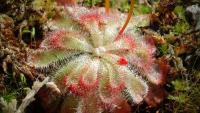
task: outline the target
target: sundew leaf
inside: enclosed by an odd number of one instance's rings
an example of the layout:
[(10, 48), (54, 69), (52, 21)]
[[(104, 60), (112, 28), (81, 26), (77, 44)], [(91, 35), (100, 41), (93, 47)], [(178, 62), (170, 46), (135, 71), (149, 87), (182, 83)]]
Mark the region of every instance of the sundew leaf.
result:
[(66, 58), (74, 55), (75, 53), (71, 51), (62, 50), (60, 49), (61, 50), (57, 49), (52, 49), (48, 50), (38, 50), (31, 54), (31, 58), (30, 56), (29, 59), (28, 59), (30, 63), (30, 65), (37, 67), (35, 68), (40, 68), (48, 66), (59, 61), (60, 60), (62, 60)]
[(134, 102), (138, 103), (142, 101), (144, 97), (147, 93), (148, 88), (146, 84), (143, 80), (138, 77), (134, 76), (129, 76), (127, 81), (130, 81), (125, 83), (129, 83), (130, 84), (126, 84), (127, 90), (127, 91), (130, 95), (130, 96)]
[(118, 67), (118, 72), (122, 74), (123, 73), (125, 77), (125, 85), (127, 89), (126, 91), (127, 91), (131, 98), (131, 100), (132, 100), (136, 103), (140, 103), (143, 99), (146, 94), (147, 94), (148, 88), (147, 84), (146, 83), (142, 78), (138, 77), (138, 75), (132, 71), (134, 71), (135, 70), (131, 70), (126, 67)]
[(81, 25), (74, 20), (73, 21), (72, 16), (71, 18), (68, 14), (64, 13), (64, 14), (59, 17), (58, 17), (54, 20), (53, 21), (49, 21), (48, 25), (49, 23), (50, 27), (51, 25), (57, 29), (65, 29), (69, 31), (74, 31), (74, 30), (78, 32), (84, 32), (82, 31), (81, 31), (81, 27), (82, 29)]
[[(71, 31), (80, 33), (82, 35), (88, 35), (88, 34), (80, 23), (80, 22), (77, 21), (77, 19), (73, 19), (72, 15), (73, 16), (74, 16), (73, 14), (75, 10), (70, 11), (72, 10), (68, 7), (66, 8), (69, 8), (69, 11), (68, 12), (64, 12), (57, 17), (56, 16), (53, 20), (49, 21), (48, 22), (48, 26), (52, 27), (53, 30), (58, 30), (63, 29), (67, 31)], [(84, 8), (83, 11), (84, 13)]]
[(75, 50), (88, 52), (91, 51), (92, 48), (90, 44), (89, 46), (88, 42), (87, 44), (85, 40), (81, 40), (77, 38), (74, 38), (72, 35), (71, 38), (64, 38), (66, 39), (61, 41), (63, 42), (61, 42), (64, 48), (68, 49), (71, 50), (69, 49)]
[(55, 74), (54, 80), (57, 82), (57, 81), (60, 82), (58, 81), (64, 78), (64, 77), (68, 77), (69, 79), (69, 76), (72, 80), (72, 76), (80, 76), (81, 73), (82, 75), (81, 70), (83, 70), (84, 66), (89, 62), (90, 58), (86, 56), (82, 55), (83, 56), (77, 57), (76, 58), (65, 65), (60, 69), (58, 69), (58, 70)]

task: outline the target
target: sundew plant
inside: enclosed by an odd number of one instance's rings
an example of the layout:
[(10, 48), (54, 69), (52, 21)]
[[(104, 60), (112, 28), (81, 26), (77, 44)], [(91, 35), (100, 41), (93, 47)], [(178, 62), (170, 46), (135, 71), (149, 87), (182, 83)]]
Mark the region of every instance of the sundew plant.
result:
[[(133, 0), (131, 0), (131, 7), (128, 15), (115, 10), (109, 9), (109, 1), (106, 0), (106, 8), (88, 8), (76, 5), (73, 0), (70, 5), (64, 4), (64, 12), (56, 18), (47, 23), (54, 29), (49, 33), (48, 33), (38, 49), (29, 55), (29, 64), (35, 68), (44, 72), (51, 72), (47, 74), (57, 86), (61, 93), (71, 95), (77, 99), (74, 99), (78, 104), (74, 106), (77, 113), (94, 113), (106, 111), (112, 112), (114, 109), (119, 108), (122, 102), (127, 101), (138, 104), (143, 101), (148, 92), (148, 84), (155, 84), (157, 85), (162, 84), (163, 77), (166, 73), (166, 65), (154, 62), (156, 61), (154, 56), (156, 48), (155, 48), (153, 40), (142, 35), (140, 31), (139, 27), (148, 26), (149, 22), (149, 15), (143, 15), (131, 17), (133, 10)], [(62, 5), (66, 2), (57, 0), (59, 4)]]

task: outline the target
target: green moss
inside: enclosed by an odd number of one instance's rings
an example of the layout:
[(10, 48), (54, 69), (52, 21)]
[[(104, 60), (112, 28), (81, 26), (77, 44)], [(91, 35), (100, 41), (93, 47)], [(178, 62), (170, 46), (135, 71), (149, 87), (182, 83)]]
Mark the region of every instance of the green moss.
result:
[(172, 108), (174, 113), (179, 113), (183, 112), (192, 113), (198, 113), (198, 112), (200, 109), (199, 104), (200, 106), (200, 83), (199, 85), (200, 77), (200, 72), (195, 73), (197, 74), (190, 74), (188, 78), (187, 79), (183, 79), (177, 80), (171, 82), (174, 87), (174, 90), (172, 91), (170, 96), (168, 96), (168, 99), (172, 101), (171, 104), (174, 107)]
[(182, 6), (176, 6), (174, 10), (174, 11), (177, 15), (179, 19), (179, 21), (175, 24), (176, 25), (172, 27), (172, 32), (174, 32), (174, 34), (178, 34), (186, 32), (189, 28), (190, 26), (188, 22), (186, 21), (185, 14), (185, 8)]
[(163, 54), (163, 55), (168, 53), (168, 44), (166, 43), (167, 44), (163, 44), (159, 46), (158, 47), (158, 48), (161, 54)]
[(189, 95), (182, 93), (176, 96), (171, 96), (173, 95), (168, 96), (168, 99), (173, 100), (179, 103), (184, 103), (188, 101), (188, 96)]
[(172, 27), (172, 31), (174, 34), (178, 34), (186, 32), (189, 28), (190, 27), (188, 22), (184, 21), (178, 21), (180, 22), (176, 23), (176, 25)]
[(188, 90), (187, 82), (186, 84), (185, 82), (187, 81), (181, 80), (174, 80), (176, 81), (172, 81), (172, 83), (176, 91), (184, 91)]
[(17, 95), (16, 92), (12, 92), (10, 93), (4, 94), (3, 97), (5, 101), (9, 103), (10, 101), (11, 103), (11, 100), (16, 98)]
[(84, 0), (83, 5), (86, 6), (92, 7), (104, 1), (100, 0)]
[(180, 19), (184, 19), (185, 21), (185, 8), (182, 6), (176, 6), (174, 10), (174, 12), (178, 15)]
[(137, 16), (138, 15), (150, 13), (152, 10), (151, 8), (146, 5), (142, 4), (136, 4), (135, 6), (134, 15)]

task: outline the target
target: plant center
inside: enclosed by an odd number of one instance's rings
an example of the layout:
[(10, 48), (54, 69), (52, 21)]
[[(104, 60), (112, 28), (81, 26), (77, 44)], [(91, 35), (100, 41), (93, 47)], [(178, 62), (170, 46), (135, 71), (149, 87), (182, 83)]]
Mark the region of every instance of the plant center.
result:
[(100, 57), (104, 52), (105, 54), (106, 49), (103, 47), (97, 47), (99, 48), (94, 48), (93, 53), (91, 53), (95, 56)]

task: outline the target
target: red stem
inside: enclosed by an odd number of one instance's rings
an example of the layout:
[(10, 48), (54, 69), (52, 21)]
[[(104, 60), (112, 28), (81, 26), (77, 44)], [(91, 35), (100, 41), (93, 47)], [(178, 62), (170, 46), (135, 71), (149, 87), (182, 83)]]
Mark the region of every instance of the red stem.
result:
[(131, 0), (131, 4), (130, 8), (127, 19), (126, 19), (125, 23), (119, 32), (116, 40), (118, 39), (120, 35), (122, 35), (130, 20), (132, 16), (134, 7), (134, 0)]
[(105, 0), (105, 11), (107, 15), (109, 15), (110, 3), (110, 1), (109, 0)]

